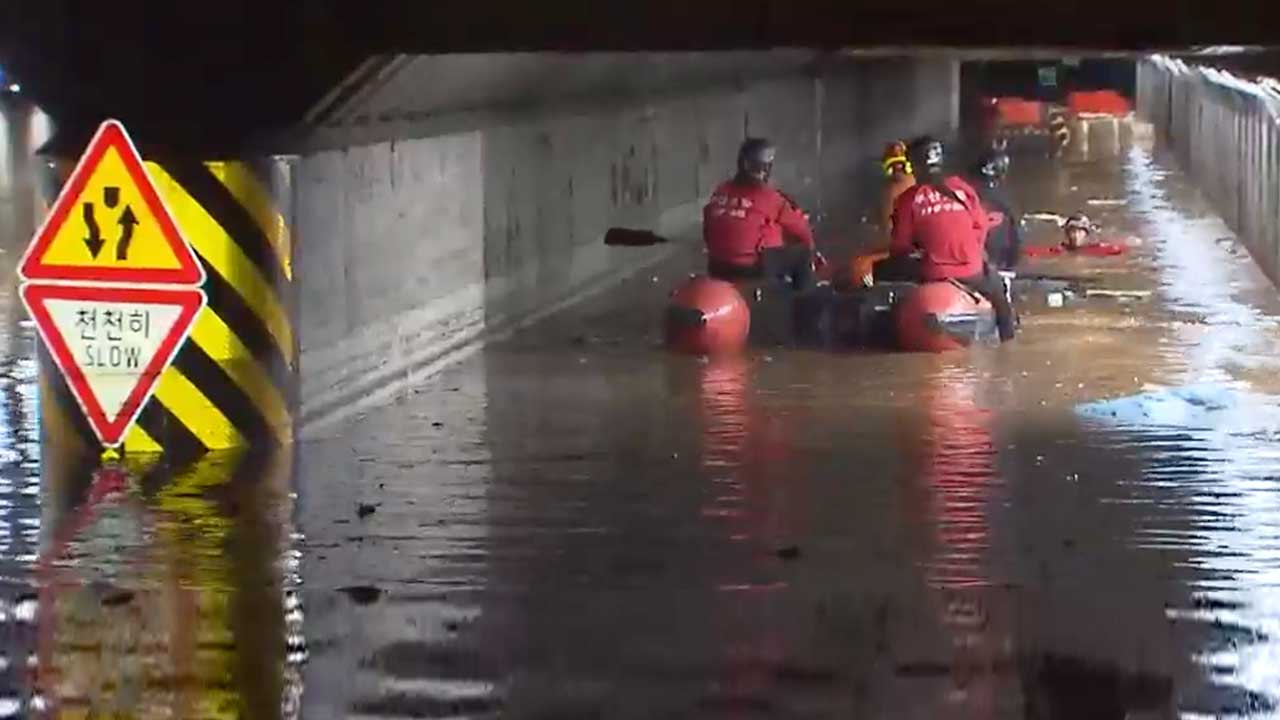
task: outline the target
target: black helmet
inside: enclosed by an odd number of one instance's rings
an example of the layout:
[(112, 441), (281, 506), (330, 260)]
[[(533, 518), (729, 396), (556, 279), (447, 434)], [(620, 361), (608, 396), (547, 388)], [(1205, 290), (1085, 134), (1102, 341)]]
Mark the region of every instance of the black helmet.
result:
[(1007, 175), (1010, 165), (1010, 159), (1007, 154), (996, 151), (988, 151), (981, 156), (977, 165), (977, 172), (986, 182), (998, 182)]
[(908, 157), (916, 171), (928, 174), (941, 172), (945, 161), (944, 148), (942, 142), (933, 136), (923, 136), (912, 141), (908, 148)]
[(738, 156), (738, 170), (739, 176), (749, 177), (759, 182), (767, 182), (770, 178), (776, 153), (776, 148), (768, 139), (758, 138), (748, 138), (741, 144)]
[(1076, 229), (1083, 230), (1086, 234), (1090, 234), (1094, 232), (1099, 228), (1083, 213), (1076, 213), (1067, 218), (1063, 225), (1063, 229), (1067, 231)]

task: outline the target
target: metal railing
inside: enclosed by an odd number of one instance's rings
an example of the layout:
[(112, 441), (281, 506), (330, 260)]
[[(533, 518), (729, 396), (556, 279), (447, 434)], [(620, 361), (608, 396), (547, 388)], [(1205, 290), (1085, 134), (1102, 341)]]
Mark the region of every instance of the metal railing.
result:
[(1212, 67), (1190, 64), (1178, 59), (1157, 55), (1144, 59), (1138, 67), (1138, 112), (1154, 125), (1157, 133), (1222, 217), (1239, 236), (1273, 283), (1280, 281), (1280, 82), (1266, 78), (1249, 80)]

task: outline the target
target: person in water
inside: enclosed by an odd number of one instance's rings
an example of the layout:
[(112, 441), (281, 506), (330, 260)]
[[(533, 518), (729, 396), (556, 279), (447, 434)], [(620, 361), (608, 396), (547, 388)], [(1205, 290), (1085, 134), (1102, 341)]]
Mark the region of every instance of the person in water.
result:
[(1065, 238), (1061, 246), (1066, 250), (1072, 252), (1077, 251), (1089, 244), (1088, 237), (1098, 229), (1085, 214), (1078, 213), (1068, 218), (1063, 226)]
[(975, 186), (982, 204), (988, 213), (988, 227), (985, 244), (988, 261), (995, 270), (1012, 270), (1020, 260), (1022, 243), (1021, 230), (1021, 219), (1003, 187), (1010, 165), (1009, 155), (994, 149), (983, 153), (973, 171), (977, 181)]
[(769, 183), (777, 148), (764, 138), (749, 138), (741, 145), (738, 155), (736, 176), (717, 187), (703, 213), (703, 233), (708, 255), (708, 274), (717, 279), (732, 281), (759, 277), (798, 290), (807, 290), (815, 286), (815, 265), (820, 267), (826, 262), (816, 250), (813, 232), (805, 215), (793, 201)]
[(927, 281), (954, 280), (984, 296), (995, 310), (1001, 341), (1014, 338), (1016, 323), (1012, 307), (1001, 279), (987, 269), (985, 261), (985, 240), (989, 221), (976, 190), (960, 177), (944, 172), (944, 146), (938, 139), (926, 136), (913, 141), (909, 148), (909, 158), (916, 172), (917, 184), (903, 192), (895, 202), (890, 258), (877, 266), (877, 278), (883, 265), (888, 273), (900, 273), (908, 279)]
[(1100, 230), (1085, 214), (1078, 213), (1067, 218), (1063, 225), (1064, 239), (1058, 244), (1045, 247), (1028, 248), (1027, 254), (1031, 256), (1054, 256), (1068, 253), (1093, 256), (1114, 256), (1124, 254), (1128, 248), (1122, 245), (1089, 239)]

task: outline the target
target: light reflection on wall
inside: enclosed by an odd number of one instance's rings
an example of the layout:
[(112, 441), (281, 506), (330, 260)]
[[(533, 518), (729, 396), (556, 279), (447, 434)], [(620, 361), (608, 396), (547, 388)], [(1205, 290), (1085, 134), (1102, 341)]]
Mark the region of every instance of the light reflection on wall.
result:
[(54, 126), (52, 119), (40, 108), (32, 104), (25, 96), (0, 93), (0, 245), (12, 256), (4, 258), (6, 277), (12, 276), (13, 264), (44, 213), (48, 203), (43, 194), (48, 190), (48, 174), (45, 170), (45, 162), (36, 157), (35, 152), (52, 137)]
[(52, 137), (54, 129), (53, 119), (38, 106), (33, 108), (28, 128), (27, 146), (33, 150), (37, 150)]

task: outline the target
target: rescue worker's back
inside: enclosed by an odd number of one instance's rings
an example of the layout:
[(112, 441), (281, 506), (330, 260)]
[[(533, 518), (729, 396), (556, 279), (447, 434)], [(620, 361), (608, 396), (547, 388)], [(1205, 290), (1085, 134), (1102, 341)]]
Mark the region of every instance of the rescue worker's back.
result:
[(922, 253), (920, 269), (922, 280), (933, 280), (973, 277), (982, 273), (983, 267), (986, 217), (976, 192), (968, 183), (955, 176), (949, 176), (941, 180), (941, 188), (928, 184), (916, 185), (905, 191), (895, 203), (891, 252), (896, 255), (907, 255), (917, 246)]
[(809, 248), (815, 246), (812, 232), (802, 212), (774, 188), (764, 183), (740, 180), (736, 178), (723, 183), (716, 189), (704, 210), (704, 236), (710, 261), (746, 268), (756, 266), (761, 250), (783, 247), (786, 236), (790, 236)]

